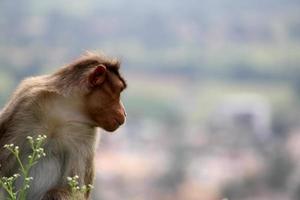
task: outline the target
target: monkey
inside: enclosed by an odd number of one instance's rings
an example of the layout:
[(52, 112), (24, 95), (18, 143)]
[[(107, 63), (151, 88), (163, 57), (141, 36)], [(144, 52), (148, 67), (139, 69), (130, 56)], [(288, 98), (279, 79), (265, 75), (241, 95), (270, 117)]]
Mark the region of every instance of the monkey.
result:
[[(43, 147), (47, 156), (39, 160), (37, 164), (32, 167), (30, 174), (33, 179), (27, 194), (27, 200), (71, 200), (71, 193), (67, 183), (67, 177), (79, 176), (79, 184), (92, 184), (94, 179), (94, 164), (95, 144), (98, 136), (95, 129), (100, 128), (112, 133), (126, 121), (126, 114), (124, 106), (121, 100), (121, 94), (128, 85), (120, 73), (120, 62), (115, 58), (111, 58), (106, 55), (88, 52), (70, 64), (64, 66), (52, 74), (45, 75), (28, 78), (22, 81), (8, 102), (0, 112), (0, 176), (10, 176), (18, 171), (17, 162), (9, 152), (1, 147), (12, 143), (19, 146), (21, 152), (25, 155), (31, 151), (26, 141), (27, 136), (36, 136), (40, 134), (48, 136)], [(90, 191), (77, 199), (84, 200), (90, 199)], [(26, 161), (26, 155), (20, 159)]]

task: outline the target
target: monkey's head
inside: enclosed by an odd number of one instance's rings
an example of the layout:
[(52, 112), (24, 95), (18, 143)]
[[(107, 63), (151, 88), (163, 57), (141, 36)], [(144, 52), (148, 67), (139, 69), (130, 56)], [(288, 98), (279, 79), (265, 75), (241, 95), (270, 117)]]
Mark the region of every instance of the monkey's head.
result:
[(103, 63), (95, 66), (90, 70), (88, 77), (88, 83), (90, 88), (90, 92), (86, 96), (86, 105), (87, 113), (96, 124), (107, 131), (114, 131), (125, 122), (126, 114), (123, 104), (121, 100), (121, 95), (122, 91), (126, 88), (126, 84), (124, 80), (119, 73), (119, 64), (112, 65)]
[(92, 53), (88, 53), (77, 61), (63, 68), (54, 74), (56, 86), (61, 92), (67, 96), (71, 96), (72, 101), (76, 100), (79, 94), (81, 97), (80, 103), (84, 113), (93, 123), (95, 126), (100, 127), (107, 131), (114, 131), (125, 122), (126, 114), (124, 107), (121, 101), (121, 93), (126, 87), (126, 82), (119, 73), (120, 63), (115, 59), (111, 59), (105, 56)]

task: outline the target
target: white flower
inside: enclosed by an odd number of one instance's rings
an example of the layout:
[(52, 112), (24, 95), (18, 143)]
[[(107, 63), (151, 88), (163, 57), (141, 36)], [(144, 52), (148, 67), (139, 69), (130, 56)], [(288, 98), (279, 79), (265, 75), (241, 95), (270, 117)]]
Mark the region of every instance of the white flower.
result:
[(17, 177), (21, 176), (18, 174), (14, 174), (13, 177), (17, 178)]
[(28, 177), (24, 179), (27, 181), (33, 180), (33, 177)]
[(29, 140), (33, 140), (34, 139), (30, 136), (25, 137)]

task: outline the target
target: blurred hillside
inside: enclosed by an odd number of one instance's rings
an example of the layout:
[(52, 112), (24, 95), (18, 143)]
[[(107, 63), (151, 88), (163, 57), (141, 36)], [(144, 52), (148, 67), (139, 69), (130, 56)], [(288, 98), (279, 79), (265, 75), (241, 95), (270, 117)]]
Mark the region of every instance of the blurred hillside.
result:
[(127, 69), (175, 72), (203, 77), (234, 78), (288, 79), (292, 77), (299, 64), (299, 44), (300, 40), (299, 7), (299, 1), (293, 0), (248, 0), (244, 1), (226, 0), (205, 0), (200, 2), (193, 0), (184, 1), (168, 0), (162, 2), (131, 0), (126, 2), (119, 0), (106, 1), (90, 0), (82, 2), (76, 2), (68, 0), (55, 0), (48, 2), (33, 0), (24, 1), (18, 0), (12, 2), (5, 0), (0, 2), (1, 52), (1, 70), (9, 68), (10, 73), (17, 73), (19, 77), (30, 74), (37, 70), (29, 69), (39, 65), (39, 72), (45, 68), (52, 68), (54, 64), (60, 64), (88, 49), (99, 49), (123, 56)]
[(26, 77), (51, 72), (74, 59), (87, 50), (103, 51), (110, 55), (115, 55), (122, 60), (122, 70), (128, 80), (129, 87), (123, 96), (128, 114), (127, 124), (114, 136), (103, 134), (97, 161), (97, 182), (94, 194), (96, 200), (145, 200), (149, 199), (170, 200), (219, 200), (226, 198), (233, 200), (299, 200), (300, 193), (300, 166), (298, 159), (300, 152), (299, 122), (300, 118), (300, 0), (188, 0), (184, 1), (174, 0), (155, 1), (147, 0), (112, 0), (108, 1), (96, 0), (75, 1), (65, 0), (40, 1), (36, 0), (1, 0), (0, 5), (0, 105), (3, 106), (20, 80)]

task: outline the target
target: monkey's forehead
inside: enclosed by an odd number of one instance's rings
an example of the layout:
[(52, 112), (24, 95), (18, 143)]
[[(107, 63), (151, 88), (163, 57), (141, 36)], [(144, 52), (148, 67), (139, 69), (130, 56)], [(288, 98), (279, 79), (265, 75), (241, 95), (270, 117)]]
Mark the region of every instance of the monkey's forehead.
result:
[(120, 66), (120, 62), (117, 58), (113, 57), (110, 57), (103, 53), (104, 52), (99, 53), (93, 52), (88, 51), (80, 57), (78, 61), (81, 62), (79, 61), (93, 62), (97, 64), (104, 64), (108, 66), (106, 67), (115, 67), (119, 68)]

